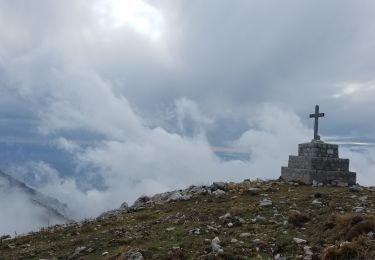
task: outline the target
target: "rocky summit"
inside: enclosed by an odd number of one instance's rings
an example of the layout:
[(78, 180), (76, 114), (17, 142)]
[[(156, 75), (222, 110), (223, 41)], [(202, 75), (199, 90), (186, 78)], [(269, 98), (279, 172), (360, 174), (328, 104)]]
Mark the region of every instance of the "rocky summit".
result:
[(191, 259), (375, 259), (375, 188), (358, 186), (344, 187), (337, 185), (302, 185), (298, 183), (277, 181), (246, 180), (240, 183), (215, 183), (210, 186), (192, 186), (187, 189), (158, 194), (151, 197), (142, 196), (131, 207), (125, 203), (118, 209), (107, 212), (94, 219), (46, 228), (38, 232), (12, 238), (6, 235), (0, 238), (0, 259)]

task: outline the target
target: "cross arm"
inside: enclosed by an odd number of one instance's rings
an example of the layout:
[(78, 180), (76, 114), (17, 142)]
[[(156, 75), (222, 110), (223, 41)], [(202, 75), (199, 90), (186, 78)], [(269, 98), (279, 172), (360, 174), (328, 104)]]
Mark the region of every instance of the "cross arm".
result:
[[(321, 113), (317, 114), (317, 117), (323, 117), (326, 115), (324, 113)], [(316, 116), (316, 114), (310, 114), (310, 118), (315, 118)]]

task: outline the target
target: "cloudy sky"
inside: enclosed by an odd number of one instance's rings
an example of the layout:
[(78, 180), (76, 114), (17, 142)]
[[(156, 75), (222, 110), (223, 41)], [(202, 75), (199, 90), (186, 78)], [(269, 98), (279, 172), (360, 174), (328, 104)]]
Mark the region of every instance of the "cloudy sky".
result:
[[(132, 202), (137, 196), (219, 180), (237, 181), (247, 178), (278, 178), (281, 165), (287, 164), (288, 154), (296, 153), (296, 144), (311, 140), (313, 123), (308, 117), (318, 103), (326, 116), (320, 123), (322, 139), (345, 143), (364, 143), (360, 146), (343, 146), (342, 155), (351, 158), (351, 169), (358, 171), (358, 180), (375, 186), (375, 153), (372, 143), (375, 138), (375, 1), (310, 1), (290, 0), (286, 1), (240, 0), (233, 1), (127, 0), (37, 0), (0, 0), (0, 165), (2, 169), (40, 190), (69, 204), (73, 215), (78, 218), (93, 216), (104, 210), (117, 207), (124, 201)], [(250, 161), (224, 160), (213, 151), (222, 151), (249, 154)]]

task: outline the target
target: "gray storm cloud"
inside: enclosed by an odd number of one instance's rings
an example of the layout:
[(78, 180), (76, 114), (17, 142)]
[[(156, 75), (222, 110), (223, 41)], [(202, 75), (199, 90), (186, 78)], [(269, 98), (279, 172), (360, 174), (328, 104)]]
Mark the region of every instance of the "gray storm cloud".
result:
[[(22, 140), (43, 140), (57, 149), (66, 151), (72, 158), (73, 167), (68, 177), (44, 160), (13, 163), (8, 169), (21, 177), (30, 171), (46, 181), (38, 184), (38, 189), (69, 204), (73, 218), (92, 217), (107, 209), (117, 207), (124, 201), (131, 202), (139, 196), (218, 180), (237, 181), (247, 178), (278, 178), (281, 166), (287, 163), (287, 156), (296, 152), (296, 145), (311, 138), (307, 115), (318, 102), (328, 115), (322, 126), (322, 134), (331, 136), (350, 135), (372, 138), (375, 125), (372, 119), (375, 109), (372, 104), (375, 97), (374, 82), (375, 4), (371, 1), (363, 1), (360, 5), (351, 1), (270, 1), (132, 1), (76, 1), (0, 1), (0, 134)], [(374, 152), (371, 147), (360, 152), (346, 148), (343, 154), (352, 159), (353, 170), (358, 170), (358, 181), (366, 180), (374, 170)], [(250, 153), (251, 161), (224, 161), (216, 156), (211, 147), (215, 143), (225, 144), (235, 150)], [(94, 186), (98, 179), (102, 181), (100, 190)], [(78, 184), (76, 179), (85, 179), (86, 185)], [(83, 136), (91, 136), (90, 141), (79, 139)]]

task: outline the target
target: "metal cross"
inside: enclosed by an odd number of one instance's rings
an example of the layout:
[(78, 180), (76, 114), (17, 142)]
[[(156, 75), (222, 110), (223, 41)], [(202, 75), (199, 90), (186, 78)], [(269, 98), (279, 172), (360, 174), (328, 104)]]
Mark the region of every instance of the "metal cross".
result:
[(320, 136), (318, 134), (318, 118), (320, 117), (324, 117), (325, 114), (323, 113), (319, 113), (319, 105), (316, 105), (315, 108), (315, 112), (314, 114), (310, 114), (310, 118), (315, 118), (314, 129), (314, 140), (320, 140)]

